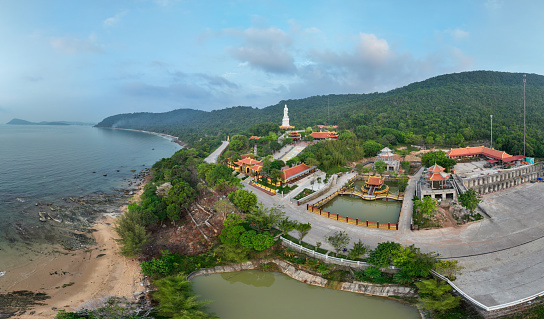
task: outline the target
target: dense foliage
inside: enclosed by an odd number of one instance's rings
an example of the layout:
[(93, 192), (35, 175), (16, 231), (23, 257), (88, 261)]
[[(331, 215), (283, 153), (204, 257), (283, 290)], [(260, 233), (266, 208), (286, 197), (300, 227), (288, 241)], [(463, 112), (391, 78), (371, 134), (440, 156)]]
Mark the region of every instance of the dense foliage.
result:
[[(144, 186), (144, 191), (140, 198), (140, 203), (128, 205), (128, 211), (116, 220), (115, 230), (120, 237), (121, 251), (125, 256), (134, 256), (140, 253), (148, 238), (146, 227), (153, 224), (167, 220), (175, 221), (179, 219), (196, 196), (197, 172), (195, 166), (201, 163), (202, 152), (194, 149), (183, 149), (176, 152), (172, 157), (163, 159), (155, 163), (152, 168), (152, 180)], [(159, 186), (164, 187), (162, 192), (157, 191)]]
[[(253, 125), (263, 123), (280, 123), (284, 104), (288, 105), (291, 124), (301, 129), (318, 124), (338, 124), (340, 129), (350, 129), (361, 140), (374, 140), (383, 145), (410, 144), (452, 146), (463, 146), (469, 141), (490, 140), (490, 115), (494, 115), (494, 147), (514, 155), (523, 153), (523, 74), (486, 71), (475, 71), (439, 76), (383, 93), (334, 95), (309, 97), (304, 99), (281, 101), (277, 104), (261, 109), (240, 106), (208, 112), (185, 109), (158, 114), (146, 113), (120, 114), (104, 119), (97, 127), (118, 127), (147, 130), (171, 134), (179, 137), (191, 145), (211, 143), (200, 138), (220, 138), (246, 132), (259, 134), (268, 133), (268, 129), (251, 129)], [(544, 119), (544, 76), (528, 73), (526, 86), (527, 134), (527, 156), (544, 157), (544, 131), (541, 124)], [(330, 117), (327, 110), (330, 101)]]

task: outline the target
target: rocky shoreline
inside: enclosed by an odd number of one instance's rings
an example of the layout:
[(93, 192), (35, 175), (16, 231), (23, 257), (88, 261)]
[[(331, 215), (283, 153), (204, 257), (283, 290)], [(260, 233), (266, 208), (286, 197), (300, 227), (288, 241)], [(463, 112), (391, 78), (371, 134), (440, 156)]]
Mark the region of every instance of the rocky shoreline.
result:
[[(137, 263), (118, 255), (115, 248), (116, 244), (110, 238), (115, 235), (111, 227), (114, 218), (123, 213), (123, 208), (144, 184), (149, 173), (148, 168), (127, 181), (128, 188), (107, 193), (95, 193), (84, 196), (62, 198), (54, 202), (40, 202), (28, 206), (24, 212), (24, 219), (12, 225), (12, 231), (2, 236), (10, 242), (21, 244), (29, 250), (35, 251), (37, 255), (24, 265), (16, 265), (14, 269), (1, 269), (6, 271), (5, 277), (1, 278), (4, 286), (0, 291), (0, 318), (19, 317), (27, 315), (40, 317), (38, 313), (32, 315), (37, 306), (39, 311), (54, 301), (55, 296), (71, 289), (85, 289), (86, 273), (108, 260), (109, 264), (124, 263), (125, 272), (129, 263)], [(138, 301), (147, 289), (145, 279), (140, 277), (137, 283), (133, 280), (124, 284), (134, 286), (127, 295)], [(37, 268), (51, 266), (51, 270), (33, 270), (29, 273), (28, 268), (33, 269), (32, 263), (38, 263)], [(29, 281), (29, 276), (38, 275), (40, 271), (44, 273), (39, 280)], [(129, 269), (136, 275), (140, 267), (132, 265)], [(55, 281), (54, 286), (48, 285), (48, 281)], [(118, 282), (116, 286), (120, 286), (124, 283)], [(116, 257), (117, 261), (109, 261)], [(103, 273), (106, 278), (109, 274)], [(138, 290), (144, 290), (137, 294)]]

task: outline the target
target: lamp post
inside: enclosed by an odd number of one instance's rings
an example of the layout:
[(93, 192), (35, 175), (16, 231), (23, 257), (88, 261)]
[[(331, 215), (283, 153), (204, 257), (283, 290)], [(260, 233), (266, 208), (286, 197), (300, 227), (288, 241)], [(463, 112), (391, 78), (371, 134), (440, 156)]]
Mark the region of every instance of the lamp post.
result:
[(492, 131), (493, 125), (493, 115), (490, 115), (491, 123), (491, 146), (490, 144), (491, 148), (492, 150), (493, 148), (493, 134), (492, 136), (493, 130)]

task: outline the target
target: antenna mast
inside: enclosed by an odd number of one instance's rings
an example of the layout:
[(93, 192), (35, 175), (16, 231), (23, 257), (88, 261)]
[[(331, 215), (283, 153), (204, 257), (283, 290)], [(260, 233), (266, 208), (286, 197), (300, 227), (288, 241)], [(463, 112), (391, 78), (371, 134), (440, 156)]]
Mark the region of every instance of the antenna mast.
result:
[(526, 74), (524, 74), (523, 79), (524, 88), (523, 93), (523, 97), (524, 103), (523, 101), (524, 109), (524, 151), (523, 155), (526, 156), (526, 109), (525, 94), (526, 78)]
[(329, 101), (330, 97), (328, 95), (328, 113), (327, 124), (330, 125), (330, 116), (329, 105)]
[(492, 150), (493, 148), (493, 134), (492, 136), (493, 130), (492, 131), (493, 125), (493, 115), (490, 115), (491, 123), (491, 146), (490, 144), (491, 148)]

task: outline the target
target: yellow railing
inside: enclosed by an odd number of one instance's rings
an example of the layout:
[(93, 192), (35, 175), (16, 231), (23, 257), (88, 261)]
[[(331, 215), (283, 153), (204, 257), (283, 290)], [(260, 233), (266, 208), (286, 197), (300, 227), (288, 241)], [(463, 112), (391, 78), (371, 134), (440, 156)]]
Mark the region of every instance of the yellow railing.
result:
[(398, 223), (396, 224), (387, 223), (371, 222), (347, 217), (325, 211), (311, 205), (307, 205), (307, 210), (325, 217), (336, 220), (360, 226), (382, 229), (398, 230)]

